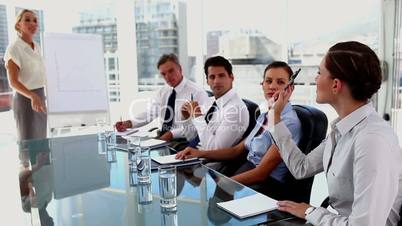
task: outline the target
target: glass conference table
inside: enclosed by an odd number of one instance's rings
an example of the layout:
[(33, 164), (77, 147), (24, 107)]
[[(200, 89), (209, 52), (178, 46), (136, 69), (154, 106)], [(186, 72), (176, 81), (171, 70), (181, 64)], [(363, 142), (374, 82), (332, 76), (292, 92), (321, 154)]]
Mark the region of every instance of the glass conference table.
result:
[[(97, 141), (97, 135), (83, 135), (76, 136), (24, 141), (19, 154), (21, 165), (19, 174), (22, 205), (24, 211), (31, 215), (31, 222), (39, 222), (43, 226), (57, 225), (70, 226), (98, 226), (185, 225), (266, 225), (304, 225), (304, 221), (287, 214), (275, 210), (270, 212), (243, 219), (238, 218), (217, 207), (216, 203), (248, 196), (257, 193), (253, 190), (242, 185), (199, 163), (188, 166), (179, 167), (177, 171), (177, 208), (168, 210), (160, 208), (158, 174), (154, 169), (151, 176), (152, 181), (150, 185), (130, 185), (130, 175), (127, 152), (120, 150), (116, 151), (115, 163), (108, 161), (108, 155), (101, 151), (102, 143)], [(168, 146), (151, 150), (151, 155), (164, 155), (174, 153)], [(143, 202), (145, 197), (152, 198), (152, 202)]]

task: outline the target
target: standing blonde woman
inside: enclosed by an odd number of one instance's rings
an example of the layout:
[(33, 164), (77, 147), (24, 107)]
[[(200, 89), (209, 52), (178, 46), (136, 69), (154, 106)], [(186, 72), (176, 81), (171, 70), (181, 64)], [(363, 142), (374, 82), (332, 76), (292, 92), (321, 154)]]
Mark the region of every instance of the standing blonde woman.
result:
[(18, 133), (18, 140), (41, 138), (46, 137), (47, 119), (45, 103), (45, 95), (44, 91), (45, 81), (45, 69), (39, 46), (33, 39), (34, 36), (38, 29), (38, 19), (34, 12), (30, 10), (24, 9), (17, 16), (15, 28), (18, 34), (17, 39), (8, 46), (4, 58), (10, 84), (14, 91), (13, 100), (13, 107)]
[(305, 203), (297, 203), (290, 201), (282, 201), (278, 203), (280, 210), (285, 211), (306, 219), (314, 225), (327, 226), (396, 226), (400, 219), (399, 212), (402, 201), (402, 152), (399, 146), (397, 136), (391, 127), (377, 113), (369, 100), (381, 86), (381, 73), (380, 62), (373, 50), (359, 42), (350, 41), (338, 43), (331, 47), (321, 62), (316, 80), (317, 88), (316, 102), (330, 104), (338, 114), (338, 118), (331, 123), (331, 133), (319, 146), (306, 155), (301, 152), (291, 138), (291, 134), (279, 116), (293, 89), (276, 93), (280, 95), (275, 105), (275, 126), (273, 136), (279, 149), (280, 154), (291, 173), (297, 178), (309, 177), (321, 172), (325, 173), (328, 185), (329, 203), (338, 213), (333, 213), (322, 207), (314, 207)]

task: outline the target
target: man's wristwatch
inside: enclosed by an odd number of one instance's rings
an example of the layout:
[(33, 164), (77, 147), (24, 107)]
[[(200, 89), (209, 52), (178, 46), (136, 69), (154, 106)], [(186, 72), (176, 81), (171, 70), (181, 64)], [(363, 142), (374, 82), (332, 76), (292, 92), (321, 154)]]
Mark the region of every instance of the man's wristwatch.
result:
[(316, 208), (316, 207), (311, 206), (307, 208), (305, 212), (305, 216), (306, 216), (313, 212)]

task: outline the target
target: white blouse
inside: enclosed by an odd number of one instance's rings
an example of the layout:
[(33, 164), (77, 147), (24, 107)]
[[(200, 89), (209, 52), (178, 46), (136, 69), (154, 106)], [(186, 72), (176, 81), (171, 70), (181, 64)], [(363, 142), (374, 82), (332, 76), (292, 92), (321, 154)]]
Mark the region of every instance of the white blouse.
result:
[[(393, 226), (400, 220), (399, 211), (402, 201), (402, 151), (398, 143), (398, 139), (393, 130), (375, 111), (370, 102), (351, 113), (343, 119), (336, 119), (331, 125), (334, 136), (330, 136), (307, 155), (300, 152), (291, 138), (290, 133), (282, 121), (275, 125), (273, 136), (279, 148), (281, 156), (291, 172), (297, 178), (308, 177), (323, 171), (326, 173), (329, 197), (329, 204), (340, 214), (334, 214), (323, 208), (319, 207), (305, 217), (312, 225), (329, 226), (378, 226), (382, 225)], [(332, 152), (332, 165), (330, 162)]]
[(39, 46), (35, 41), (33, 50), (30, 45), (18, 37), (14, 42), (9, 44), (4, 57), (5, 63), (6, 68), (10, 59), (20, 68), (18, 79), (27, 89), (31, 90), (44, 87), (46, 83), (44, 62), (42, 58)]

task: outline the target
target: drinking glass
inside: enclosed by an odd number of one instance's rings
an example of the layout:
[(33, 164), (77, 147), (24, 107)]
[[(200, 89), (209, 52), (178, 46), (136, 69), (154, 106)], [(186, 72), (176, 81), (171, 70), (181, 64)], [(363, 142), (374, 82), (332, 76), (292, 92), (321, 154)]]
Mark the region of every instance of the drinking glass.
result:
[(105, 138), (107, 146), (107, 148), (108, 150), (113, 149), (116, 147), (116, 135), (115, 131), (111, 130), (105, 130), (104, 133)]
[(176, 207), (177, 187), (177, 185), (176, 166), (172, 165), (163, 165), (158, 167), (159, 179), (159, 183), (160, 203), (161, 207), (166, 208), (171, 208)]
[(150, 149), (148, 148), (141, 148), (139, 152), (136, 153), (136, 160), (137, 172), (137, 176), (138, 184), (146, 184), (151, 183), (151, 164)]
[(107, 162), (111, 163), (113, 162), (117, 162), (116, 154), (116, 150), (114, 149), (108, 149), (106, 150), (107, 158)]
[(139, 146), (135, 146), (132, 144), (128, 144), (128, 155), (129, 173), (129, 182), (130, 186), (135, 186), (138, 184), (137, 173), (137, 156), (141, 153), (141, 149)]
[(140, 184), (137, 186), (138, 202), (139, 204), (143, 205), (147, 205), (152, 203), (152, 189), (151, 184)]
[(178, 226), (177, 208), (168, 208), (170, 209), (162, 208), (161, 206), (161, 226)]
[(104, 128), (106, 124), (106, 118), (102, 117), (98, 117), (100, 118), (96, 118), (95, 121), (97, 128), (97, 132), (98, 140), (105, 140), (104, 129)]

